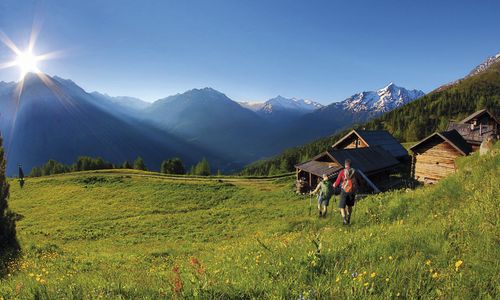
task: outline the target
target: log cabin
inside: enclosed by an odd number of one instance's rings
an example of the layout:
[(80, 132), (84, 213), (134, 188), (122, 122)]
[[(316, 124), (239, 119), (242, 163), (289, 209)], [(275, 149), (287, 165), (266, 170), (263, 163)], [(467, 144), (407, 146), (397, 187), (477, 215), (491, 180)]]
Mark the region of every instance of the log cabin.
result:
[(441, 132), (437, 132), (427, 137), (410, 148), (412, 152), (412, 168), (413, 176), (416, 180), (425, 184), (432, 184), (449, 175), (456, 171), (455, 161), (458, 157), (467, 155), (472, 151), (471, 147), (461, 135), (455, 130)]
[(403, 161), (408, 158), (408, 152), (388, 131), (382, 130), (358, 130), (354, 129), (342, 138), (331, 147), (334, 149), (343, 149), (362, 148), (369, 147), (378, 146), (384, 149), (397, 159)]
[(483, 109), (472, 114), (459, 122), (451, 122), (448, 127), (448, 130), (456, 130), (466, 141), (472, 148), (474, 152), (478, 150), (482, 142), (489, 137), (492, 137), (497, 140), (499, 139), (499, 133), (500, 124), (498, 120), (490, 111)]
[(368, 190), (379, 192), (378, 183), (387, 178), (400, 163), (394, 156), (380, 146), (375, 146), (371, 147), (352, 148), (342, 149), (330, 149), (318, 155), (309, 161), (296, 165), (296, 171), (297, 181), (306, 181), (310, 189), (314, 189), (324, 173), (334, 181), (343, 168), (344, 163), (346, 159), (350, 159), (352, 167), (358, 170)]

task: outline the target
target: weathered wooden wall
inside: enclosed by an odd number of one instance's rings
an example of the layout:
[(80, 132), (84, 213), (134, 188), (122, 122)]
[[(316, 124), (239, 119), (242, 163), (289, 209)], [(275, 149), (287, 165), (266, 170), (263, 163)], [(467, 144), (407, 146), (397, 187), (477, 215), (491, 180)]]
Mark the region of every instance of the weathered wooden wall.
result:
[(456, 172), (455, 159), (462, 154), (446, 142), (438, 139), (434, 139), (418, 150), (415, 157), (415, 179), (421, 182), (428, 183), (434, 183), (450, 174)]

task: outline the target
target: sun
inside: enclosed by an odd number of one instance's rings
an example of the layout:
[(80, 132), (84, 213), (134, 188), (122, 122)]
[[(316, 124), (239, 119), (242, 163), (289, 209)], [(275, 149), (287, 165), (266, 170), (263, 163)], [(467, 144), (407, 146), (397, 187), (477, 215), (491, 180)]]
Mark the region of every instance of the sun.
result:
[(21, 78), (24, 78), (26, 74), (31, 72), (34, 73), (39, 73), (40, 71), (37, 64), (39, 60), (39, 58), (30, 51), (28, 50), (24, 52), (19, 52), (15, 61), (15, 64), (20, 68), (21, 74)]

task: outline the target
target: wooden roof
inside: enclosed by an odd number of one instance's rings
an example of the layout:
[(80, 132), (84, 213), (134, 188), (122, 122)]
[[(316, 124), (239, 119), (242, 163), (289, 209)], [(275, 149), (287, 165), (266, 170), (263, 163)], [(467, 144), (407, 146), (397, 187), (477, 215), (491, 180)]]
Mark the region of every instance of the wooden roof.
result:
[(485, 114), (486, 114), (498, 124), (500, 124), (500, 123), (492, 113), (486, 109), (482, 109), (482, 110), (477, 111), (464, 119), (459, 123), (465, 124), (463, 123), (468, 123), (473, 120), (475, 119), (479, 119), (481, 117)]
[(471, 148), (460, 134), (455, 130), (449, 130), (451, 131), (440, 132), (436, 132), (427, 137), (411, 147), (410, 149), (415, 153), (418, 149), (426, 144), (434, 138), (437, 137), (445, 141), (465, 156), (471, 152)]
[(483, 140), (491, 136), (495, 136), (497, 131), (495, 127), (488, 125), (483, 125), (481, 124), (472, 128), (470, 124), (464, 123), (466, 124), (460, 123), (451, 123), (448, 127), (448, 131), (455, 130), (469, 143), (480, 145)]
[(407, 156), (408, 154), (407, 150), (387, 131), (383, 130), (353, 130), (345, 136), (331, 147), (335, 149), (341, 148), (341, 144), (342, 145), (351, 140), (355, 137), (357, 137), (370, 147), (377, 146), (381, 147), (387, 151), (394, 157), (398, 158)]
[[(296, 168), (313, 174), (321, 177), (324, 174), (330, 176), (342, 169), (346, 159), (350, 159), (352, 167), (360, 170), (366, 174), (373, 173), (379, 171), (398, 165), (399, 161), (394, 158), (388, 151), (379, 146), (370, 147), (349, 149), (331, 149), (317, 156), (313, 160), (300, 164), (296, 165)], [(330, 156), (331, 162), (316, 161), (316, 159), (325, 155)]]
[(313, 160), (306, 162), (295, 166), (300, 169), (307, 172), (317, 176), (321, 176), (325, 174), (330, 177), (331, 176), (343, 168), (343, 167), (337, 164), (336, 166), (332, 165), (332, 163), (324, 162)]

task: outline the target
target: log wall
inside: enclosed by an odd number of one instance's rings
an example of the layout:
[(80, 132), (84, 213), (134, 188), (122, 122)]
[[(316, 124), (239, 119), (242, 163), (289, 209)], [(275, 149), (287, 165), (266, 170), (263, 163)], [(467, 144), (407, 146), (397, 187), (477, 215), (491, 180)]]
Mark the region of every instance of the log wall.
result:
[(435, 138), (434, 140), (430, 141), (417, 150), (415, 154), (415, 179), (421, 182), (428, 183), (434, 183), (456, 171), (455, 160), (457, 157), (462, 156), (462, 154), (446, 142)]

